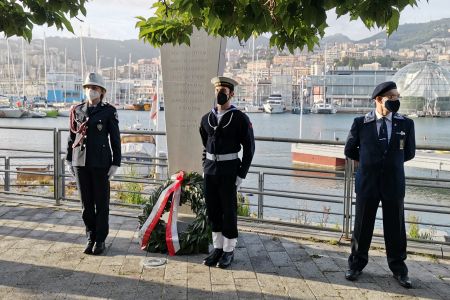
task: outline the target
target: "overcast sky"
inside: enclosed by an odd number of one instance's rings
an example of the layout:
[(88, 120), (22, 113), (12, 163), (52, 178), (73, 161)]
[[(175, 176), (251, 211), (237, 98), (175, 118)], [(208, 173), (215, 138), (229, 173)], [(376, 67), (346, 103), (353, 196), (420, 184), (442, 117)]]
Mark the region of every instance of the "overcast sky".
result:
[[(82, 18), (85, 21), (82, 23), (75, 19), (71, 21), (77, 36), (82, 31), (83, 36), (87, 36), (90, 32), (90, 36), (100, 38), (121, 40), (132, 39), (137, 39), (138, 35), (138, 31), (135, 27), (136, 21), (136, 16), (142, 16), (147, 17), (151, 16), (152, 12), (150, 8), (154, 0), (94, 0), (87, 3), (87, 16)], [(400, 24), (411, 23), (420, 23), (450, 17), (450, 0), (418, 0), (419, 4), (418, 7), (412, 8), (408, 7), (401, 13)], [(334, 12), (329, 12), (328, 22), (329, 27), (326, 31), (327, 36), (338, 33), (344, 34), (354, 40), (366, 38), (380, 31), (378, 30), (368, 31), (360, 20), (350, 22), (347, 15), (336, 20), (336, 16)], [(48, 28), (40, 26), (35, 26), (33, 33), (35, 38), (42, 38), (44, 30), (47, 36), (56, 36), (73, 37), (74, 35), (65, 31), (58, 31), (52, 28)]]

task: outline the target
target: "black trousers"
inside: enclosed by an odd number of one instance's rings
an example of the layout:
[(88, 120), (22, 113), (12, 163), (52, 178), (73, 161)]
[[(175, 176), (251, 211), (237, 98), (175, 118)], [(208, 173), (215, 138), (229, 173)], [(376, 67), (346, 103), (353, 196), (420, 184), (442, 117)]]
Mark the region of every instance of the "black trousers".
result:
[(354, 229), (351, 245), (351, 254), (348, 260), (350, 269), (362, 270), (368, 264), (368, 253), (372, 238), (377, 211), (380, 199), (382, 203), (383, 221), (383, 228), (388, 264), (391, 271), (397, 275), (403, 275), (408, 273), (408, 269), (405, 262), (407, 256), (406, 251), (407, 246), (404, 215), (404, 199), (364, 198), (356, 196), (356, 211)]
[(81, 196), (82, 208), (82, 216), (86, 229), (86, 234), (89, 241), (104, 242), (109, 232), (109, 221), (110, 184), (108, 174), (109, 168), (74, 167), (78, 189)]
[(238, 238), (237, 221), (237, 192), (235, 183), (237, 175), (208, 175), (204, 174), (204, 186), (205, 196), (208, 218), (213, 232), (222, 232), (223, 236), (229, 239)]

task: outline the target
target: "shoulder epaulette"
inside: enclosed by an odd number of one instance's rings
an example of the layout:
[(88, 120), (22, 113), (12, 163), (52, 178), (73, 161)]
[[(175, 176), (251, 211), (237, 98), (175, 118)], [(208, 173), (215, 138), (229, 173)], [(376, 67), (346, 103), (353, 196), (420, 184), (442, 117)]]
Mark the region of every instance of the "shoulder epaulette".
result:
[(393, 118), (401, 120), (403, 120), (407, 118), (405, 115), (400, 115), (402, 114), (395, 113), (393, 117)]
[(371, 122), (375, 120), (375, 115), (374, 111), (371, 111), (367, 113), (364, 117), (364, 123), (366, 123)]

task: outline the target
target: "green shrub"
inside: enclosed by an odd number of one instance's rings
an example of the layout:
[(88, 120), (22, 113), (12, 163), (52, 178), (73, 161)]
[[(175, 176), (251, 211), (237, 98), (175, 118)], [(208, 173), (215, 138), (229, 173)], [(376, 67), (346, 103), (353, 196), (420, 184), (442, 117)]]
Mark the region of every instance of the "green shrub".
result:
[(411, 214), (407, 217), (408, 222), (412, 222), (413, 223), (409, 223), (408, 236), (411, 238), (419, 239), (420, 237), (419, 229), (420, 231), (419, 225), (420, 219), (418, 216)]
[[(122, 189), (125, 191), (118, 191), (117, 195), (120, 200), (125, 203), (132, 204), (142, 204), (146, 201), (141, 193), (143, 190), (143, 185), (142, 183), (132, 182), (126, 182), (123, 184), (121, 184), (120, 189)], [(136, 172), (133, 165), (132, 164), (129, 174), (127, 174), (127, 176), (134, 177), (136, 177)]]
[(237, 212), (238, 216), (250, 217), (251, 215), (250, 210), (249, 201), (248, 197), (245, 196), (240, 193), (237, 194), (237, 199), (238, 205)]

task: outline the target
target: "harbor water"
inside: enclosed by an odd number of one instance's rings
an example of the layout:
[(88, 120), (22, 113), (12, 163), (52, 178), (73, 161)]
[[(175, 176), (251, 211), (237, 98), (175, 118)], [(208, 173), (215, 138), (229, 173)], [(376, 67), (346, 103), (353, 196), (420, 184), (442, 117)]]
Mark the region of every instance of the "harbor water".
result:
[[(314, 224), (322, 223), (333, 224), (338, 228), (342, 225), (342, 217), (332, 215), (332, 213), (343, 213), (342, 204), (312, 202), (304, 200), (265, 196), (264, 205), (319, 211), (315, 213), (301, 212), (271, 208), (264, 208), (264, 218)], [(336, 114), (332, 115), (308, 114), (302, 116), (302, 138), (320, 140), (334, 140), (345, 141), (353, 120), (358, 115), (350, 114)], [(335, 200), (343, 200), (343, 180), (334, 176), (324, 179), (313, 179), (309, 178), (266, 175), (265, 180), (265, 189), (336, 195)], [(300, 116), (288, 113), (272, 114), (254, 113), (249, 115), (253, 125), (255, 136), (293, 138), (300, 138)], [(53, 151), (53, 138), (51, 132), (37, 131), (9, 130), (0, 129), (0, 148), (28, 149), (32, 150)], [(415, 118), (416, 142), (420, 145), (450, 145), (450, 118)], [(291, 160), (291, 144), (278, 142), (265, 142), (257, 141), (254, 163), (258, 164), (287, 167), (294, 167)], [(436, 189), (413, 187), (407, 187), (406, 202), (450, 205), (450, 191), (446, 189)], [(0, 126), (24, 126), (31, 127), (68, 128), (68, 118), (60, 117), (56, 118), (32, 119), (0, 119)], [(139, 123), (145, 128), (155, 129), (149, 118), (149, 112), (121, 110), (119, 114), (119, 124), (121, 129), (130, 129), (134, 124)], [(450, 225), (450, 217), (440, 214), (414, 212), (415, 216), (419, 217), (421, 222), (432, 222)], [(450, 174), (433, 170), (414, 170), (406, 168), (406, 175), (450, 178)], [(257, 174), (249, 173), (242, 187), (256, 189), (258, 185)], [(26, 155), (26, 153), (8, 152), (0, 150), (0, 156), (9, 155)], [(248, 195), (251, 204), (257, 205), (257, 195)], [(160, 138), (160, 151), (167, 147), (164, 138)], [(450, 228), (441, 227), (436, 229), (446, 231), (450, 234)], [(291, 174), (303, 175), (297, 171), (285, 171)], [(64, 132), (62, 150), (68, 134)], [(162, 125), (164, 122), (164, 113), (159, 116)], [(377, 227), (381, 229), (382, 223), (377, 220)], [(256, 206), (252, 206), (251, 211), (256, 212)], [(378, 217), (382, 217), (380, 208)], [(160, 126), (164, 132), (164, 126)]]

